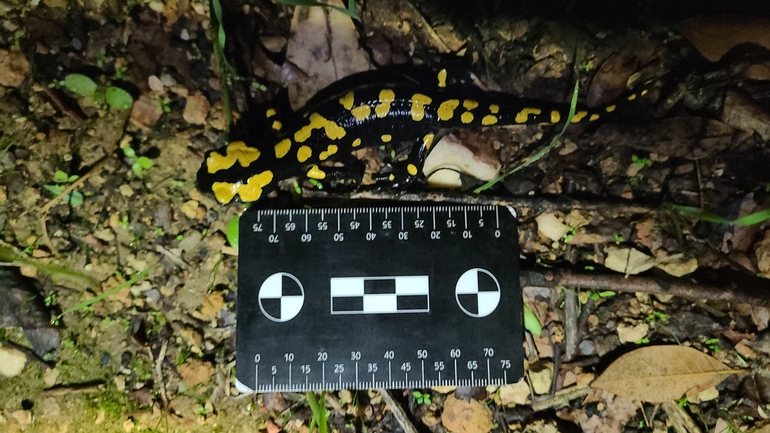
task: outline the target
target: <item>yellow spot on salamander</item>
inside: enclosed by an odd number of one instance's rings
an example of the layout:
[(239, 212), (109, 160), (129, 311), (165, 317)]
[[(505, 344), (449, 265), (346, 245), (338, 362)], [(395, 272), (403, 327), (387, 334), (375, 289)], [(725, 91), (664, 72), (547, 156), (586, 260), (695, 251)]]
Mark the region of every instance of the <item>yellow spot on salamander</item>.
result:
[(275, 146), (275, 153), (277, 158), (283, 158), (289, 151), (291, 147), (291, 140), (287, 138), (282, 140), (277, 144)]
[(554, 124), (558, 123), (560, 121), (561, 117), (560, 113), (556, 110), (552, 110), (551, 113), (551, 123)]
[(339, 103), (347, 110), (351, 110), (354, 104), (354, 96), (353, 92), (349, 92), (339, 99)]
[(427, 151), (432, 146), (435, 135), (431, 133), (427, 134), (423, 137), (423, 143)]
[(305, 145), (303, 145), (298, 149), (297, 154), (297, 158), (298, 162), (302, 163), (304, 162), (312, 156), (312, 151), (310, 147)]
[(308, 124), (304, 126), (295, 132), (294, 138), (296, 142), (301, 143), (309, 139), (314, 129), (324, 129), (328, 139), (337, 140), (345, 136), (346, 132), (344, 128), (329, 120), (317, 113), (314, 113), (310, 115)]
[(571, 123), (577, 123), (583, 120), (588, 113), (585, 111), (580, 111), (576, 112), (571, 121)]
[(451, 99), (441, 103), (437, 111), (437, 114), (440, 120), (446, 121), (451, 119), (454, 115), (454, 110), (460, 105), (459, 100), (455, 99)]
[(408, 164), (407, 169), (407, 171), (410, 175), (415, 176), (418, 172), (418, 171), (417, 167), (413, 164)]
[(515, 120), (516, 123), (525, 123), (529, 120), (528, 118), (530, 114), (537, 115), (541, 114), (542, 110), (538, 108), (524, 108), (516, 115)]
[(442, 88), (446, 87), (447, 71), (446, 69), (442, 69), (438, 72), (437, 76), (438, 82), (438, 87)]
[(637, 97), (637, 95), (636, 94), (632, 94), (627, 97), (628, 102), (629, 101), (632, 101), (636, 99)]
[(613, 112), (616, 108), (616, 106), (614, 105), (610, 105), (606, 107), (605, 110), (608, 113)]
[(379, 94), (379, 104), (375, 108), (375, 113), (377, 117), (382, 118), (386, 117), (390, 110), (392, 104), (395, 99), (395, 94), (393, 90), (389, 89), (383, 89)]
[(326, 177), (326, 173), (320, 169), (317, 165), (313, 165), (308, 171), (306, 174), (307, 177), (314, 179), (320, 180), (325, 178)]
[(273, 121), (272, 126), (271, 124), (272, 129), (277, 131), (281, 130), (282, 126), (282, 124), (281, 122), (276, 120), (277, 121)]
[(496, 116), (492, 115), (487, 115), (482, 118), (481, 124), (486, 126), (495, 124), (498, 122), (498, 118)]
[(425, 114), (424, 107), (432, 102), (431, 98), (425, 95), (421, 94), (414, 94), (411, 100), (410, 115), (414, 121), (420, 121), (424, 118)]
[(463, 107), (467, 110), (472, 110), (477, 107), (479, 105), (477, 101), (473, 100), (464, 100), (463, 103)]
[(471, 123), (473, 121), (474, 117), (472, 113), (465, 111), (461, 116), (461, 122), (467, 124), (467, 123)]
[(493, 104), (489, 106), (489, 109), (490, 113), (495, 114), (497, 114), (499, 111), (499, 105), (495, 104)]
[(319, 155), (319, 159), (323, 161), (324, 160), (325, 160), (330, 156), (335, 154), (338, 150), (338, 146), (333, 144), (330, 144), (327, 148), (327, 150), (320, 153)]
[(381, 138), (382, 142), (387, 143), (391, 141), (392, 140), (392, 136), (389, 134), (385, 134), (381, 136)]
[(227, 169), (233, 166), (237, 160), (242, 167), (246, 167), (259, 158), (261, 152), (254, 148), (248, 147), (243, 141), (237, 141), (229, 144), (226, 148), (226, 155), (224, 156), (215, 151), (210, 154), (206, 162), (208, 173), (215, 173), (218, 171)]
[(389, 177), (388, 177), (390, 181), (394, 181), (395, 180), (395, 176), (392, 174), (390, 174)]
[(649, 91), (648, 89), (643, 89), (645, 90), (642, 90), (640, 94), (641, 96), (645, 96)]
[(273, 180), (273, 171), (267, 170), (263, 172), (250, 177), (245, 184), (240, 182), (236, 183), (218, 182), (213, 183), (212, 190), (216, 198), (219, 202), (224, 204), (229, 203), (237, 193), (243, 202), (247, 202), (256, 201), (261, 197), (263, 189), (266, 186)]
[(269, 118), (276, 115), (277, 113), (275, 109), (271, 108), (269, 109), (267, 109), (265, 114), (266, 118)]
[(356, 107), (350, 111), (351, 113), (357, 120), (362, 121), (366, 119), (371, 113), (371, 107), (365, 104)]
[(352, 143), (352, 147), (357, 147), (361, 145), (361, 141), (362, 142), (360, 138), (356, 138)]
[(599, 119), (599, 115), (597, 114), (591, 114), (589, 118), (589, 121), (595, 121), (595, 120)]

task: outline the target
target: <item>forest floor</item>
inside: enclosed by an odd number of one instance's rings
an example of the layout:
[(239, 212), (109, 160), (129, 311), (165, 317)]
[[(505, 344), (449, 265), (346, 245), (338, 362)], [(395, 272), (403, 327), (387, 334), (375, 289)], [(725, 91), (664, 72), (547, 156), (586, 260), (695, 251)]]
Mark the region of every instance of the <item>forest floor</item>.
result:
[[(221, 3), (224, 39), (208, 2), (184, 0), (120, 1), (0, 0), (0, 273), (0, 325), (0, 430), (9, 432), (142, 431), (308, 432), (311, 418), (321, 416), (302, 393), (241, 394), (235, 386), (235, 341), (238, 252), (227, 227), (244, 206), (222, 205), (195, 185), (205, 152), (227, 144), (229, 115), (237, 113), (231, 137), (249, 137), (248, 111), (288, 88), (290, 104), (298, 108), (319, 89), (355, 72), (406, 64), (434, 68), (451, 58), (463, 58), (477, 87), (569, 105), (576, 80), (580, 103), (596, 107), (617, 103), (617, 114), (590, 125), (573, 124), (545, 157), (532, 159), (559, 131), (552, 125), (523, 125), (456, 131), (440, 166), (467, 162), (468, 175), (482, 177), (529, 165), (478, 195), (472, 190), (483, 182), (452, 175), (444, 182), (465, 188), (462, 192), (416, 186), (407, 192), (327, 193), (300, 179), (258, 206), (302, 207), (311, 196), (315, 205), (354, 205), (359, 199), (509, 205), (517, 208), (524, 303), (531, 313), (525, 340), (526, 379), (519, 384), (476, 388), (327, 392), (324, 399), (332, 431), (452, 431), (457, 433), (586, 431), (600, 433), (639, 431), (716, 432), (767, 431), (770, 414), (770, 283), (770, 200), (770, 40), (770, 10), (760, 2), (685, 2), (675, 7), (661, 1), (601, 3), (517, 2), (367, 1), (346, 12), (260, 1), (253, 4)], [(222, 75), (222, 52), (234, 69)], [(633, 102), (626, 96), (641, 88), (647, 91)], [(642, 347), (662, 351), (633, 356)]]

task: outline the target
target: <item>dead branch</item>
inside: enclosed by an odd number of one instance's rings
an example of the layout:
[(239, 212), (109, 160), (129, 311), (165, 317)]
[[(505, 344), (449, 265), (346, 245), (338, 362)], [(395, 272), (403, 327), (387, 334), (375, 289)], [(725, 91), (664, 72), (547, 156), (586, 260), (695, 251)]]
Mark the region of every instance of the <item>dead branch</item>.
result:
[(410, 420), (406, 413), (399, 403), (391, 396), (387, 390), (383, 388), (379, 388), (378, 391), (385, 401), (399, 424), (405, 433), (417, 433), (417, 430)]
[(679, 278), (668, 276), (649, 277), (631, 276), (627, 277), (621, 274), (578, 273), (567, 270), (553, 270), (543, 271), (521, 271), (521, 287), (535, 287), (554, 288), (560, 286), (578, 288), (589, 288), (601, 290), (609, 290), (618, 292), (660, 294), (672, 295), (692, 300), (699, 300), (722, 301), (751, 304), (759, 306), (770, 306), (770, 296), (768, 291), (760, 291), (740, 290), (740, 287), (717, 287), (697, 283), (687, 278)]

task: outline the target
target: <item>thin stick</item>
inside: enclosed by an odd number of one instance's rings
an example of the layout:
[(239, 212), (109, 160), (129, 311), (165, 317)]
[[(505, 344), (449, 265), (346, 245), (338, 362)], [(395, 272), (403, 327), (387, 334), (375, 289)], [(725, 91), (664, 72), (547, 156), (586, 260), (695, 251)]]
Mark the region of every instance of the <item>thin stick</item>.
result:
[(701, 433), (700, 429), (694, 422), (684, 409), (680, 407), (674, 402), (662, 403), (662, 408), (668, 416), (677, 432), (678, 433)]
[[(110, 161), (110, 156), (104, 158), (98, 163), (87, 173), (70, 184), (58, 195), (49, 201), (42, 207), (36, 210), (43, 218), (51, 208), (56, 205), (59, 200), (83, 184), (86, 179), (95, 174)], [(33, 209), (29, 209), (20, 214), (18, 218), (20, 219)]]
[(584, 397), (589, 394), (590, 388), (587, 386), (580, 387), (574, 386), (569, 388), (563, 389), (555, 393), (552, 397), (548, 397), (541, 400), (535, 401), (532, 404), (532, 409), (536, 412), (542, 411), (553, 408), (557, 409), (568, 405), (571, 400)]
[(42, 236), (44, 244), (48, 246), (51, 251), (52, 255), (56, 258), (60, 257), (58, 250), (54, 247), (48, 234), (46, 218), (40, 218)]
[(382, 396), (385, 401), (390, 408), (392, 413), (405, 433), (417, 433), (417, 430), (408, 417), (406, 413), (399, 403), (395, 401), (386, 389), (382, 388), (376, 389)]
[(600, 290), (609, 290), (619, 292), (661, 294), (667, 294), (694, 300), (703, 300), (722, 301), (751, 304), (759, 306), (770, 306), (770, 298), (764, 291), (752, 290), (740, 291), (741, 287), (716, 287), (699, 284), (688, 279), (665, 276), (650, 277), (626, 276), (622, 274), (610, 274), (576, 273), (566, 270), (550, 270), (543, 273), (535, 271), (521, 271), (521, 286), (552, 288), (559, 286), (578, 288), (590, 288)]

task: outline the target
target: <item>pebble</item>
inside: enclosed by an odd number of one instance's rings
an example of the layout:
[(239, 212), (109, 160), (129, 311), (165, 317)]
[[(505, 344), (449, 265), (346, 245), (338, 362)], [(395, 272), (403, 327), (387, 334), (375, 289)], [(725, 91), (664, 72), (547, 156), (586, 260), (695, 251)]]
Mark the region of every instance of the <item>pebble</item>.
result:
[(197, 94), (189, 95), (186, 99), (186, 103), (183, 115), (185, 121), (191, 124), (204, 125), (210, 109), (210, 104), (207, 98), (198, 92)]
[(22, 352), (10, 347), (0, 347), (0, 374), (6, 377), (14, 377), (20, 374), (23, 370), (27, 361), (27, 356)]
[(164, 90), (164, 84), (161, 80), (160, 78), (155, 75), (152, 75), (148, 77), (148, 84), (151, 90), (161, 92)]

